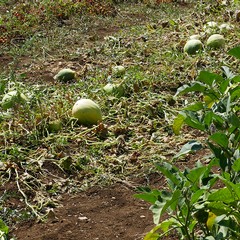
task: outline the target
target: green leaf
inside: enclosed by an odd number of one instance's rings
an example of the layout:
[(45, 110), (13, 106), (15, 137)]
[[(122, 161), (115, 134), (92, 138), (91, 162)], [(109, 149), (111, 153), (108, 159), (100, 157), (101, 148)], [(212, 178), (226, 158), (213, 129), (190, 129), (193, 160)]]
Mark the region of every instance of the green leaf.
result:
[(159, 201), (159, 197), (161, 197), (161, 192), (158, 190), (153, 190), (150, 192), (146, 192), (144, 193), (134, 194), (135, 199), (136, 198), (141, 199), (152, 204), (154, 204), (158, 199)]
[(195, 113), (188, 111), (185, 112), (187, 116), (184, 122), (189, 126), (196, 129), (203, 131), (205, 130), (205, 125), (199, 121), (196, 115), (195, 114)]
[(204, 189), (200, 189), (195, 192), (193, 194), (191, 198), (190, 204), (192, 205), (197, 202), (202, 195), (203, 195), (206, 190)]
[(239, 83), (240, 81), (240, 75), (235, 76), (233, 79), (231, 79), (233, 83)]
[(161, 229), (164, 235), (168, 235), (166, 234), (165, 234), (169, 229), (172, 225), (176, 225), (176, 220), (172, 218), (170, 218), (162, 222), (158, 225), (156, 226), (149, 232), (147, 234), (144, 238), (144, 240), (158, 240), (160, 236), (160, 234), (156, 231), (159, 231)]
[(225, 179), (222, 179), (223, 183), (224, 182), (228, 189), (231, 193), (233, 197), (236, 201), (240, 201), (240, 183), (234, 183), (229, 180)]
[(161, 227), (162, 226), (158, 225), (156, 226), (149, 232), (147, 234), (144, 238), (144, 240), (158, 240), (160, 235), (155, 231), (158, 231)]
[(6, 225), (2, 219), (0, 219), (0, 231), (5, 232), (3, 233), (7, 235), (9, 233), (9, 229), (7, 225)]
[(157, 224), (155, 225), (159, 224), (160, 219), (162, 214), (162, 210), (165, 204), (165, 202), (162, 202), (156, 201), (155, 204), (153, 204), (150, 208), (151, 212), (152, 210), (153, 216), (153, 220), (154, 224)]
[(169, 230), (169, 227), (176, 224), (176, 220), (174, 218), (170, 218), (166, 220), (162, 222), (161, 222), (160, 226), (162, 231), (165, 233)]
[(156, 166), (157, 170), (161, 171), (163, 175), (167, 178), (167, 180), (172, 182), (175, 186), (180, 184), (180, 180), (177, 178), (179, 171), (176, 167), (168, 163), (165, 162), (161, 164), (156, 164)]
[(184, 85), (179, 88), (178, 89), (176, 94), (174, 95), (176, 96), (180, 94), (182, 95), (183, 94), (191, 92), (205, 92), (206, 87), (201, 83), (196, 82), (194, 83), (193, 84), (189, 86), (190, 85)]
[(174, 218), (170, 218), (162, 222), (158, 225), (156, 226), (149, 232), (145, 235), (144, 240), (158, 240), (160, 236), (160, 234), (156, 231), (159, 231), (161, 229), (164, 234), (165, 235), (166, 235), (165, 233), (167, 232), (172, 225), (176, 225), (176, 220)]
[[(203, 176), (203, 175), (207, 169), (207, 167), (205, 166), (203, 167), (199, 167), (191, 170), (186, 176), (191, 183), (194, 184), (200, 180), (201, 176)], [(202, 146), (200, 143), (201, 147), (200, 150), (202, 147)]]
[(219, 89), (222, 94), (226, 93), (225, 92), (228, 88), (230, 82), (229, 78), (228, 80), (223, 80), (223, 81), (220, 85)]
[(240, 93), (240, 86), (236, 86), (236, 87), (230, 90), (229, 93), (230, 91), (231, 100), (234, 101), (235, 99), (239, 99)]
[(183, 146), (179, 153), (174, 156), (174, 158), (177, 158), (190, 152), (199, 150), (203, 148), (202, 144), (200, 142), (193, 140), (190, 141)]
[(226, 135), (226, 134), (218, 132), (216, 133), (215, 133), (208, 138), (213, 141), (219, 145), (220, 146), (226, 149), (227, 147), (228, 149), (228, 143), (229, 145), (228, 138)]
[(217, 201), (218, 200), (208, 203), (207, 207), (216, 215), (218, 216), (223, 214), (227, 214), (231, 212), (231, 207), (227, 204), (221, 201)]
[(235, 160), (232, 166), (232, 169), (237, 172), (240, 172), (240, 158), (236, 160)]
[(212, 151), (216, 158), (219, 162), (219, 164), (222, 170), (225, 171), (228, 164), (228, 163), (227, 159), (222, 150), (220, 147), (216, 146), (210, 142), (208, 140), (208, 144), (211, 151)]
[(231, 113), (228, 118), (229, 123), (233, 125), (235, 127), (240, 127), (240, 120), (238, 116), (234, 113)]
[(206, 125), (208, 128), (209, 128), (212, 122), (213, 117), (213, 113), (214, 112), (210, 111), (206, 113), (204, 117), (203, 121)]
[(197, 76), (197, 80), (206, 84), (210, 86), (212, 86), (212, 85), (214, 81), (221, 82), (225, 79), (221, 76), (217, 74), (206, 71), (201, 71), (198, 77)]
[(235, 47), (229, 50), (228, 53), (228, 54), (237, 58), (240, 59), (240, 47), (238, 46), (239, 47)]
[(165, 212), (169, 207), (174, 211), (176, 211), (177, 206), (180, 200), (181, 194), (182, 196), (182, 191), (180, 189), (176, 189), (178, 190), (175, 190), (173, 194), (171, 199), (167, 200), (165, 205), (164, 206), (162, 211)]
[(185, 109), (184, 107), (184, 110), (193, 111), (198, 111), (204, 109), (204, 107), (202, 102), (198, 102), (196, 103), (195, 103), (186, 107)]
[(173, 132), (177, 135), (181, 134), (180, 133), (181, 128), (184, 123), (184, 121), (186, 117), (186, 116), (180, 113), (174, 120), (173, 125)]
[(162, 202), (156, 201), (156, 203), (150, 207), (150, 211), (151, 210), (153, 214), (154, 224), (159, 224), (160, 219), (162, 215), (166, 212), (169, 207), (173, 210), (176, 210), (176, 206), (180, 200), (181, 193), (182, 194), (180, 189), (176, 189), (178, 190), (175, 190), (171, 198), (172, 199), (166, 200), (168, 201)]
[(235, 77), (235, 75), (230, 71), (229, 67), (225, 66), (222, 66), (223, 72), (225, 76), (229, 79), (231, 79)]
[(222, 202), (220, 201), (227, 203), (231, 203), (235, 201), (235, 199), (232, 194), (232, 193), (229, 189), (225, 187), (226, 188), (223, 188), (219, 189), (212, 193), (208, 196), (208, 201), (218, 201)]

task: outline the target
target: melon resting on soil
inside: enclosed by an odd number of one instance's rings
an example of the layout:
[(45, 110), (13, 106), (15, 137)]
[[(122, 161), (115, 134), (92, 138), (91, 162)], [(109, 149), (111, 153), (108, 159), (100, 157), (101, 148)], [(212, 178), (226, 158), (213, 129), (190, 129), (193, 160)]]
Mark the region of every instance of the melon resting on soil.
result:
[(214, 34), (210, 36), (207, 41), (207, 45), (210, 49), (211, 48), (215, 49), (220, 48), (224, 46), (225, 42), (224, 36), (220, 34)]
[(72, 116), (77, 119), (79, 123), (86, 126), (90, 126), (98, 124), (98, 122), (102, 121), (102, 115), (100, 107), (95, 102), (90, 99), (79, 99), (74, 105), (72, 109)]
[(197, 39), (190, 39), (192, 40), (188, 40), (185, 45), (184, 48), (184, 52), (186, 52), (188, 54), (195, 54), (200, 50), (201, 50), (203, 46), (201, 41)]
[(120, 65), (118, 66), (116, 66), (112, 67), (112, 72), (113, 76), (118, 77), (120, 77), (124, 75), (126, 71), (125, 67)]
[(20, 91), (13, 90), (15, 91), (11, 91), (5, 94), (2, 100), (1, 107), (2, 105), (3, 110), (6, 110), (13, 107), (16, 104), (18, 104), (26, 102), (28, 100), (26, 96), (22, 93), (18, 92)]
[(123, 86), (122, 85), (122, 84), (109, 83), (107, 84), (103, 87), (103, 89), (106, 93), (110, 95), (114, 95), (118, 97), (120, 97), (124, 96), (125, 92), (125, 90)]
[(62, 128), (62, 124), (61, 120), (57, 119), (59, 120), (54, 120), (49, 122), (48, 127), (48, 131), (51, 133), (55, 133), (59, 132)]
[(58, 72), (54, 77), (55, 80), (60, 80), (58, 81), (66, 82), (74, 79), (75, 77), (76, 72), (70, 69), (66, 68), (67, 69), (63, 69)]

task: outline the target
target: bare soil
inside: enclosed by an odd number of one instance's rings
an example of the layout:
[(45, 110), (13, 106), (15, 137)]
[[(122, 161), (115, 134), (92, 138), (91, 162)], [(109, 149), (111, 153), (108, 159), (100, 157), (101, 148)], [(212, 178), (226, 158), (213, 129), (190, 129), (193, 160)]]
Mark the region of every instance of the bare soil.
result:
[(133, 197), (134, 191), (128, 187), (121, 184), (117, 184), (105, 188), (95, 187), (87, 191), (74, 196), (70, 195), (65, 195), (61, 201), (62, 206), (53, 211), (49, 215), (48, 220), (44, 223), (37, 223), (34, 221), (29, 221), (16, 226), (12, 233), (17, 239), (26, 240), (32, 240), (79, 239), (92, 239), (96, 240), (113, 239), (131, 240), (143, 239), (143, 235), (153, 227), (152, 222), (152, 215), (148, 208), (149, 206), (144, 202)]

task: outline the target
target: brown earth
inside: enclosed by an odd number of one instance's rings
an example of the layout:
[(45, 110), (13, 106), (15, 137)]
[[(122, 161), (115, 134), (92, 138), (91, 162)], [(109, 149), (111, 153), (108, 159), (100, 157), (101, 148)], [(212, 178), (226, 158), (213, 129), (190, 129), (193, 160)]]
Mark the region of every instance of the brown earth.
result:
[(128, 187), (121, 184), (116, 184), (106, 188), (95, 187), (85, 192), (73, 196), (65, 195), (61, 201), (62, 206), (53, 211), (50, 212), (47, 222), (43, 223), (37, 223), (34, 221), (23, 224), (22, 223), (12, 231), (12, 235), (20, 240), (31, 240), (80, 239), (93, 239), (97, 240), (114, 239), (131, 240), (143, 239), (143, 235), (153, 227), (152, 222), (152, 215), (148, 208), (149, 206), (144, 202), (133, 197), (134, 191)]

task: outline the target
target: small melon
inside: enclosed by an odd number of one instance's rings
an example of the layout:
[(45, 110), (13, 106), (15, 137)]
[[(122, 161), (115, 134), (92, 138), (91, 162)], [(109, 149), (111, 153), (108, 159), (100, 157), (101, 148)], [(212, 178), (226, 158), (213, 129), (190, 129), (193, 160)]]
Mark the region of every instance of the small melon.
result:
[(217, 28), (217, 26), (218, 26), (216, 22), (212, 21), (207, 22), (204, 26), (204, 28)]
[(212, 34), (216, 32), (218, 29), (218, 24), (216, 22), (212, 21), (208, 22), (203, 26), (203, 28), (205, 32), (205, 33), (209, 34), (213, 33)]
[(83, 125), (88, 126), (96, 125), (97, 123), (102, 121), (102, 113), (100, 107), (95, 102), (90, 99), (79, 99), (74, 105), (72, 109), (72, 114), (74, 118), (78, 119), (78, 122)]
[(120, 77), (124, 75), (126, 71), (125, 67), (120, 65), (118, 66), (116, 66), (112, 67), (112, 72), (113, 76), (118, 77)]
[(204, 47), (203, 46), (201, 41), (197, 39), (190, 39), (192, 40), (188, 40), (185, 45), (184, 48), (184, 52), (188, 53), (189, 55), (194, 54), (195, 54), (200, 50)]
[(64, 82), (70, 81), (74, 79), (76, 74), (76, 72), (68, 68), (64, 69), (63, 69), (58, 72), (54, 77), (55, 80), (58, 80)]
[(114, 95), (118, 97), (120, 97), (124, 96), (125, 90), (123, 86), (122, 85), (122, 84), (109, 83), (107, 84), (103, 87), (103, 89), (106, 93), (110, 95)]
[(227, 32), (233, 29), (233, 26), (227, 23), (224, 23), (220, 25), (219, 28), (222, 34), (222, 32)]
[(216, 49), (219, 48), (224, 47), (225, 43), (225, 40), (223, 35), (219, 34), (214, 34), (210, 36), (207, 41), (207, 46), (210, 48)]
[(62, 124), (61, 120), (57, 119), (59, 120), (54, 120), (49, 122), (48, 126), (48, 130), (50, 133), (54, 133), (59, 132), (62, 128)]
[(15, 91), (11, 91), (5, 94), (2, 100), (1, 107), (2, 105), (3, 110), (6, 110), (13, 107), (16, 104), (23, 103), (27, 101), (28, 100), (26, 96), (22, 93), (18, 92), (20, 91), (13, 90)]
[(198, 34), (194, 34), (196, 35), (191, 35), (189, 38), (189, 40), (195, 40), (193, 39), (197, 40), (200, 40), (201, 36)]

